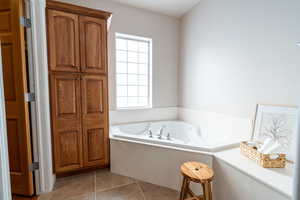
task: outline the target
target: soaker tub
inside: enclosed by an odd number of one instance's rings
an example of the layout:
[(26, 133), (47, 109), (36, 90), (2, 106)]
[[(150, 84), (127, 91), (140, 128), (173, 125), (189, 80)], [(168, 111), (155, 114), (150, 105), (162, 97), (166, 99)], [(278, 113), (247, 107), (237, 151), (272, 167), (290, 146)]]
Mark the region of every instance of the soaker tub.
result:
[(175, 147), (183, 149), (201, 151), (210, 152), (214, 152), (225, 149), (234, 147), (238, 145), (238, 141), (227, 141), (216, 135), (215, 134), (215, 138), (211, 137), (207, 137), (203, 134), (197, 128), (190, 124), (186, 123), (182, 121), (161, 121), (157, 122), (149, 122), (111, 126), (110, 131), (110, 139), (124, 139), (129, 140), (133, 142), (142, 142), (148, 144), (153, 144), (165, 146)]
[[(111, 164), (111, 172), (131, 177), (143, 181), (170, 188), (180, 191), (182, 176), (179, 169), (181, 164), (188, 161), (196, 161), (204, 163), (212, 167), (213, 153), (217, 151), (236, 146), (238, 145), (238, 141), (234, 142), (229, 140), (226, 135), (219, 131), (215, 131), (211, 134), (203, 133), (193, 125), (180, 121), (160, 121), (156, 122), (149, 122), (129, 124), (119, 125), (110, 127), (110, 142)], [(192, 185), (192, 190), (201, 193), (199, 186)]]

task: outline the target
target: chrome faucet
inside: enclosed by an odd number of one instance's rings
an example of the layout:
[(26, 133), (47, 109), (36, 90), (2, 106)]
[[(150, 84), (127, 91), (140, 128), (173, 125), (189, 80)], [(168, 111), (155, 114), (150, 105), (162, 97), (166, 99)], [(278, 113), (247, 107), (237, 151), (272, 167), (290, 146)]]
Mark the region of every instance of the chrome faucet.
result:
[(168, 132), (167, 139), (167, 140), (171, 140), (170, 132), (169, 134)]
[(153, 134), (151, 130), (149, 130), (149, 138), (152, 138), (153, 136)]
[(164, 131), (165, 126), (162, 126), (160, 129), (158, 137), (158, 139), (162, 139), (163, 133), (163, 129)]

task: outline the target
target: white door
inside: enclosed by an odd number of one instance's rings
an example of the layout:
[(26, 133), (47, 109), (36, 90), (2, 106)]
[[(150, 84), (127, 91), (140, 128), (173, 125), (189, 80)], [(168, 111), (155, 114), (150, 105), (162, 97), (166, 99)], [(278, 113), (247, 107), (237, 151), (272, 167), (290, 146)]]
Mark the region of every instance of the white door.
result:
[(4, 101), (5, 103), (4, 96), (3, 76), (1, 47), (0, 49), (0, 199), (7, 200), (11, 200), (10, 178), (9, 167), (8, 149), (7, 142), (6, 121), (5, 106)]

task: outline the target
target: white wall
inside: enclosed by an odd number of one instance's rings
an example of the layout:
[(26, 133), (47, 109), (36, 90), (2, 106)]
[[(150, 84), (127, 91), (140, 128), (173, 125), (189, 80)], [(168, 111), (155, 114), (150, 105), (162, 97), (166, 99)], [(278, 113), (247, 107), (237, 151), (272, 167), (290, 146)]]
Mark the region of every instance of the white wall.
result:
[(300, 89), (300, 48), (295, 45), (300, 39), (300, 1), (294, 0), (271, 0), (267, 1), (255, 0), (250, 1), (238, 0), (228, 0), (224, 1), (214, 0), (202, 0), (196, 7), (183, 17), (181, 28), (181, 61), (179, 71), (180, 76), (179, 101), (180, 106), (212, 112), (222, 113), (247, 118), (251, 117), (256, 103), (288, 104), (297, 105), (300, 99), (299, 93)]
[(178, 75), (178, 58), (179, 50), (178, 52), (179, 30), (179, 21), (178, 19), (136, 8), (123, 5), (109, 1), (101, 0), (59, 0), (68, 3), (75, 4), (96, 9), (108, 11), (113, 13), (112, 24), (109, 33), (109, 40), (108, 44), (109, 52), (108, 56), (109, 58), (109, 85), (110, 109), (114, 111), (116, 107), (115, 94), (115, 44), (114, 37), (116, 32), (130, 34), (152, 38), (153, 40), (153, 107), (170, 107), (177, 106), (178, 89), (177, 85), (178, 81), (177, 77)]

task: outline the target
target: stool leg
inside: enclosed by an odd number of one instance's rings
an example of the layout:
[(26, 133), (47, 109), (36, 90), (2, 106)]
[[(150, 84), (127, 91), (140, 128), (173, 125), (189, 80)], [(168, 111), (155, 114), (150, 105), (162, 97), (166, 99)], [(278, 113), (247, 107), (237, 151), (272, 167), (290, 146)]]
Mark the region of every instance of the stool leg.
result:
[(209, 182), (204, 182), (206, 183), (202, 183), (203, 190), (203, 194), (204, 200), (212, 200), (212, 196), (211, 183)]
[(180, 200), (184, 200), (185, 199), (187, 194), (188, 183), (189, 181), (187, 180), (189, 179), (184, 176), (183, 179), (181, 190), (180, 196)]

